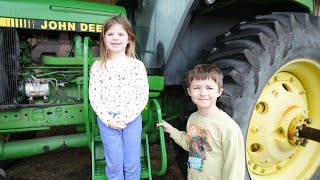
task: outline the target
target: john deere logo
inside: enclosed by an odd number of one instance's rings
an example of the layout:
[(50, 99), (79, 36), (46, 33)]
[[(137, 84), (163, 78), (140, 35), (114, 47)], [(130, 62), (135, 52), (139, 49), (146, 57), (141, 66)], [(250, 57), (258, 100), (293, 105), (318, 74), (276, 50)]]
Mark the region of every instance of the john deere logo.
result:
[(66, 31), (87, 32), (100, 33), (101, 31), (102, 25), (100, 24), (85, 23), (69, 22), (58, 21), (38, 20), (27, 19), (13, 18), (6, 18), (0, 17), (0, 27), (6, 27), (19, 28), (32, 29), (51, 30)]

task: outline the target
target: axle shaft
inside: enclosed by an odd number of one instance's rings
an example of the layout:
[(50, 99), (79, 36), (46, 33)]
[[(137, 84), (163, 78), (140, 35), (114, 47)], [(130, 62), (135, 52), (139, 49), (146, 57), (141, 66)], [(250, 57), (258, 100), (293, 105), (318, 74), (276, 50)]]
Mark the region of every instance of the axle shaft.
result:
[(299, 137), (302, 138), (308, 139), (311, 140), (318, 142), (320, 142), (320, 130), (309, 127), (307, 127), (307, 126), (303, 124), (301, 130), (299, 130)]

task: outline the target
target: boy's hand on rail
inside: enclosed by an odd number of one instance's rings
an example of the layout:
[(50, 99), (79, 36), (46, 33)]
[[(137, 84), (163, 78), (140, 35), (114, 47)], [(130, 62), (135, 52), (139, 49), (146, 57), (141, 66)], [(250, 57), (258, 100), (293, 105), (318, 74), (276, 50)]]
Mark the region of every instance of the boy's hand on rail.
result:
[(162, 123), (157, 123), (157, 127), (162, 126), (164, 129), (164, 131), (170, 134), (172, 133), (175, 128), (165, 121), (160, 122)]

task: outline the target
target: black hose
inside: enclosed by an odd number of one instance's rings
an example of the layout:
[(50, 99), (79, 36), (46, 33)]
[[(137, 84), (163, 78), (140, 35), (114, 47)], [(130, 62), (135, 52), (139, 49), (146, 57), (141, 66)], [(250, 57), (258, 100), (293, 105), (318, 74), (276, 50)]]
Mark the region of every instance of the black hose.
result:
[(62, 103), (50, 104), (20, 104), (19, 103), (18, 108), (25, 108), (29, 107), (42, 108), (50, 107), (59, 106), (63, 106), (70, 105), (81, 104), (84, 102), (73, 102), (71, 103), (66, 103), (60, 104)]

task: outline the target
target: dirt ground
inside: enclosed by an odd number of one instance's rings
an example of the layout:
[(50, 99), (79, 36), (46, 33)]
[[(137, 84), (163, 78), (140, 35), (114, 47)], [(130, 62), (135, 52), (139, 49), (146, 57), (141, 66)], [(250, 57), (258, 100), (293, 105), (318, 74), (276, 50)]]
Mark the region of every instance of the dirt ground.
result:
[[(57, 152), (46, 154), (25, 158), (20, 160), (12, 166), (6, 172), (7, 180), (91, 180), (91, 161), (90, 152), (88, 148), (76, 148), (72, 149), (69, 149), (62, 152)], [(168, 167), (165, 175), (160, 177), (153, 176), (153, 180), (183, 180), (183, 177), (181, 173), (175, 158), (175, 152), (171, 142), (167, 142), (167, 147)], [(150, 146), (150, 151), (152, 159), (151, 166), (155, 168), (159, 166), (160, 160), (160, 152), (159, 145), (155, 144)]]

